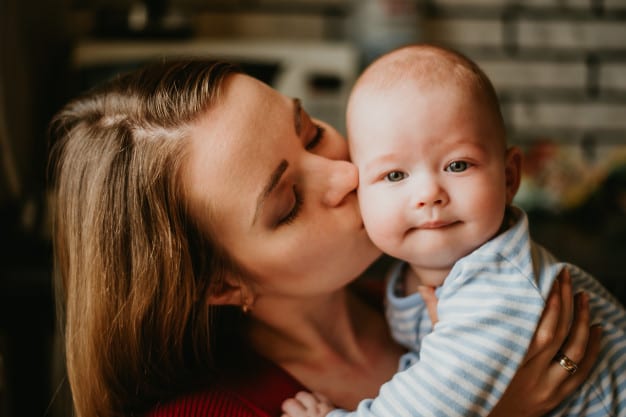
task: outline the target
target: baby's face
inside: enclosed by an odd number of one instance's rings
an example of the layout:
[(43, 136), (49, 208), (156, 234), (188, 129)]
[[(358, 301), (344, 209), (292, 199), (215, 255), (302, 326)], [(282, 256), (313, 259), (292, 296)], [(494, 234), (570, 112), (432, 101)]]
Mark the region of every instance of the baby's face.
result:
[(359, 169), (359, 202), (365, 226), (371, 238), (383, 251), (411, 263), (414, 267), (443, 270), (451, 267), (456, 260), (472, 251), (497, 233), (502, 221), (506, 204), (512, 199), (507, 180), (507, 159), (502, 130), (480, 100), (468, 98), (455, 89), (430, 86), (423, 88), (406, 79), (394, 87), (377, 90), (365, 88), (357, 90), (351, 99), (348, 115), (348, 129), (352, 160)]

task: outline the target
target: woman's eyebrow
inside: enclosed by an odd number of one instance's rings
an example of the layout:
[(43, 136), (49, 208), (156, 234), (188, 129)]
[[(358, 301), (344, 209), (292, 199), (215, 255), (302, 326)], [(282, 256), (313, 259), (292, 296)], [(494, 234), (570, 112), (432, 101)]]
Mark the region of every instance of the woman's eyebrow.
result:
[[(258, 217), (260, 211), (267, 197), (279, 183), (282, 176), (288, 167), (289, 165), (287, 160), (283, 159), (272, 173), (265, 186), (258, 197), (255, 211), (252, 222), (252, 225), (254, 225)], [(301, 128), (301, 118), (302, 108), (300, 99), (296, 98), (292, 98), (293, 106), (293, 116), (295, 132), (297, 136), (300, 136)]]
[(258, 197), (255, 211), (254, 216), (252, 220), (252, 226), (256, 221), (261, 209), (265, 201), (268, 196), (276, 187), (279, 183), (282, 176), (286, 170), (288, 168), (289, 164), (287, 160), (283, 159), (279, 164), (273, 171), (269, 178), (269, 179), (261, 192)]
[(294, 125), (297, 136), (300, 136), (301, 130), (301, 114), (302, 110), (301, 103), (300, 99), (296, 98), (292, 99), (294, 106), (293, 105), (294, 119)]

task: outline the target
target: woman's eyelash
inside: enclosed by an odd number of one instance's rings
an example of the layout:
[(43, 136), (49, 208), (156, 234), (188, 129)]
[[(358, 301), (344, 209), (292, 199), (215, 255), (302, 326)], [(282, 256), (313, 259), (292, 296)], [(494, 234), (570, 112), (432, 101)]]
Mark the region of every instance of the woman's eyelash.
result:
[(315, 135), (312, 139), (312, 140), (307, 143), (306, 148), (307, 149), (311, 149), (318, 145), (321, 140), (323, 139), (325, 130), (322, 126), (315, 124), (316, 131)]
[[(279, 220), (278, 225), (283, 225), (292, 223), (298, 215), (303, 203), (303, 199), (301, 194), (294, 185), (293, 189), (294, 197), (294, 202), (293, 206), (287, 214), (283, 218)], [(315, 124), (315, 134), (313, 138), (306, 144), (306, 150), (311, 149), (317, 146), (321, 141), (324, 137), (325, 128), (320, 125)]]
[(278, 225), (291, 224), (289, 223), (293, 222), (299, 213), (300, 210), (303, 203), (303, 199), (299, 191), (298, 191), (294, 185), (293, 190), (295, 199), (294, 204), (290, 211), (279, 221)]

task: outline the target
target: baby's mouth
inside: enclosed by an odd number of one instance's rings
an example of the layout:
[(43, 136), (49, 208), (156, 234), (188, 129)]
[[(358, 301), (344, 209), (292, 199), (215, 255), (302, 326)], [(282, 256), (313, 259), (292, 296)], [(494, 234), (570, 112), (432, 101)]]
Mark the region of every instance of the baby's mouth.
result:
[(416, 227), (418, 229), (437, 229), (446, 228), (454, 225), (460, 222), (456, 221), (449, 221), (433, 220), (435, 221), (431, 221), (425, 222)]

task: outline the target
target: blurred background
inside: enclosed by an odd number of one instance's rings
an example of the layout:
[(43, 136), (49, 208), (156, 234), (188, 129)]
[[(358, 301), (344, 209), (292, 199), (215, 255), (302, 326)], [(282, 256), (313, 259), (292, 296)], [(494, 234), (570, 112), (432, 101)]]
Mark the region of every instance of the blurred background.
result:
[(530, 212), (532, 235), (562, 259), (578, 264), (599, 278), (622, 302), (626, 301), (626, 275), (620, 261), (626, 254), (626, 0), (152, 0), (0, 0), (0, 321), (0, 417), (70, 416), (55, 323), (51, 277), (49, 201), (45, 178), (47, 152), (46, 127), (52, 115), (69, 98), (110, 76), (161, 56), (200, 55), (237, 61), (246, 71), (289, 95), (300, 97), (309, 112), (344, 131), (344, 106), (350, 87), (363, 66), (388, 49), (410, 42), (434, 42), (456, 48), (478, 62), (491, 78), (498, 91), (512, 143), (522, 146), (526, 153), (524, 180), (516, 202)]

